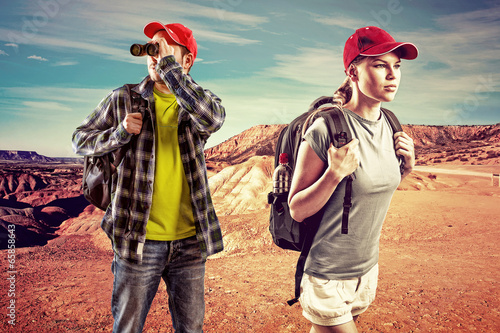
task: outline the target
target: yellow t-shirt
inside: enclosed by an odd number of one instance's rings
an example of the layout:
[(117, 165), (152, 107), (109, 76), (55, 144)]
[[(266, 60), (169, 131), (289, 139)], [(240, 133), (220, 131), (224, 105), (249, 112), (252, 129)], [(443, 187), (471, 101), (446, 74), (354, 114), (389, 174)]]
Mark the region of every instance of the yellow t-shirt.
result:
[(178, 139), (178, 105), (174, 94), (164, 94), (154, 89), (156, 119), (155, 154), (155, 169), (152, 204), (148, 222), (146, 228), (146, 238), (151, 240), (166, 241), (176, 240), (194, 236), (196, 233), (190, 197), (190, 192), (182, 163)]

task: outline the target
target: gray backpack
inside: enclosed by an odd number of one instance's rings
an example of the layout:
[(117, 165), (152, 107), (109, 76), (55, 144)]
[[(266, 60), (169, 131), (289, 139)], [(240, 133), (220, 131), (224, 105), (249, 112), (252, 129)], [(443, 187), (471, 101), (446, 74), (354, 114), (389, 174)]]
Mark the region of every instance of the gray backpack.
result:
[[(272, 192), (268, 193), (268, 203), (271, 204), (269, 229), (275, 244), (281, 248), (301, 252), (297, 264), (295, 279), (295, 298), (288, 301), (289, 306), (296, 303), (300, 295), (300, 284), (304, 270), (305, 262), (323, 214), (323, 209), (314, 215), (299, 223), (291, 218), (288, 203), (288, 193), (282, 193), (278, 194)], [(322, 96), (314, 101), (306, 112), (299, 116), (281, 131), (276, 146), (274, 167), (278, 167), (280, 154), (284, 153), (288, 154), (288, 163), (293, 172), (302, 137), (303, 129), (306, 120), (311, 114), (315, 113), (314, 117), (310, 124), (316, 119), (320, 117), (324, 119), (329, 130), (330, 139), (335, 147), (339, 148), (351, 141), (352, 136), (342, 111), (337, 106), (324, 106), (332, 103), (333, 97)], [(344, 199), (341, 231), (343, 235), (348, 233), (348, 221), (351, 204), (353, 174), (347, 177), (345, 195)], [(388, 119), (394, 133), (403, 130), (395, 114), (386, 109), (381, 109)], [(403, 171), (403, 159), (400, 157), (400, 167)]]

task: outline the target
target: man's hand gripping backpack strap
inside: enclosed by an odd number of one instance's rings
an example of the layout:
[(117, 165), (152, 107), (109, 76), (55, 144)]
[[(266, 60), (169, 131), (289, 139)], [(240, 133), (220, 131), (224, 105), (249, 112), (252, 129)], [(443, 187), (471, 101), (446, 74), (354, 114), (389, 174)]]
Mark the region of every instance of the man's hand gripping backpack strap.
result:
[[(141, 112), (145, 117), (145, 113), (144, 111), (146, 106), (146, 102), (139, 93), (132, 90), (137, 84), (127, 84), (123, 85), (127, 88), (128, 95), (130, 96), (132, 112)], [(113, 173), (123, 159), (131, 145), (132, 139), (129, 143), (117, 149), (113, 154), (112, 171), (113, 169)]]

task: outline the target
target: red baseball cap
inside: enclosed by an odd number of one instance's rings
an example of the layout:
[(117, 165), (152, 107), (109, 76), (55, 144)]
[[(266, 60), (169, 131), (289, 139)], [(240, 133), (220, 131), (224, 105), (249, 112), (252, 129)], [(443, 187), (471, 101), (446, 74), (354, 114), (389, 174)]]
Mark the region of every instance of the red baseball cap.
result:
[(414, 44), (408, 43), (396, 42), (394, 38), (387, 32), (380, 28), (372, 26), (368, 26), (356, 30), (356, 32), (346, 41), (344, 49), (343, 58), (344, 66), (346, 70), (354, 59), (359, 55), (366, 56), (379, 56), (393, 51), (397, 49), (401, 49), (401, 58), (410, 60), (415, 59), (418, 55), (418, 49)]
[(183, 25), (178, 23), (167, 24), (165, 25), (159, 22), (149, 22), (144, 28), (144, 32), (147, 37), (152, 38), (158, 31), (162, 30), (166, 30), (172, 41), (178, 44), (187, 48), (193, 55), (193, 62), (196, 57), (197, 53), (197, 44), (191, 30)]

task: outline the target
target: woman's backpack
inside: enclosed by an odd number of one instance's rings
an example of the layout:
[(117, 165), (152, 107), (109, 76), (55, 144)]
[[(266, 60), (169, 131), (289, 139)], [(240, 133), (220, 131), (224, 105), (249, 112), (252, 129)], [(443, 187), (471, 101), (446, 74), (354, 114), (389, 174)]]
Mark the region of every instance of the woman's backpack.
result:
[[(277, 194), (270, 192), (268, 196), (268, 203), (271, 204), (269, 229), (275, 244), (281, 248), (301, 252), (297, 264), (295, 279), (295, 298), (288, 301), (289, 306), (296, 303), (300, 295), (300, 284), (304, 270), (305, 262), (323, 214), (323, 209), (314, 215), (301, 222), (294, 221), (290, 214), (288, 203), (288, 192)], [(351, 141), (352, 135), (345, 119), (343, 112), (336, 106), (324, 106), (333, 102), (333, 97), (322, 96), (314, 101), (306, 112), (296, 118), (280, 132), (276, 146), (274, 167), (278, 167), (280, 154), (284, 153), (288, 154), (288, 163), (293, 172), (300, 144), (303, 140), (302, 135), (306, 120), (311, 114), (315, 113), (314, 119), (308, 123), (312, 124), (314, 120), (320, 117), (324, 119), (329, 130), (330, 139), (335, 148), (339, 148)], [(342, 234), (348, 234), (348, 221), (351, 204), (353, 174), (347, 177), (341, 230)], [(403, 130), (396, 116), (390, 111), (386, 109), (381, 109), (388, 119), (394, 133)], [(400, 159), (401, 173), (403, 169), (403, 160)]]

